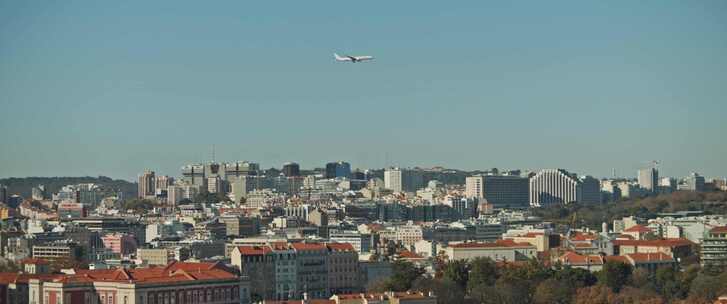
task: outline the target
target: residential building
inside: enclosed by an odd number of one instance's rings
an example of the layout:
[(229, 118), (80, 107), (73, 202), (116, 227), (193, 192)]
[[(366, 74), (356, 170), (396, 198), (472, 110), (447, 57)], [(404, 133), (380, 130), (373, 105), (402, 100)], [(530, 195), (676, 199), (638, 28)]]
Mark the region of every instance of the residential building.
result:
[(683, 258), (693, 254), (692, 248), (695, 244), (689, 240), (680, 238), (680, 239), (647, 240), (630, 240), (618, 239), (613, 241), (614, 251), (614, 255), (622, 255), (634, 253), (655, 253), (660, 252), (676, 258)]
[(32, 246), (32, 257), (37, 259), (54, 260), (63, 259), (72, 260), (76, 260), (81, 257), (82, 252), (80, 247), (76, 243), (65, 241), (56, 241), (58, 242), (53, 242), (42, 245), (36, 245)]
[(395, 192), (415, 192), (423, 186), (423, 176), (420, 171), (401, 168), (387, 168), (384, 173), (384, 187)]
[(684, 179), (683, 184), (679, 184), (679, 190), (694, 191), (700, 192), (705, 191), (705, 178), (697, 173), (693, 172), (688, 176)]
[(112, 252), (123, 255), (126, 255), (134, 253), (137, 251), (137, 243), (135, 238), (133, 235), (117, 233), (112, 233), (101, 237), (105, 248), (108, 248)]
[(327, 243), (326, 246), (328, 251), (327, 256), (328, 284), (328, 294), (347, 293), (359, 292), (361, 288), (359, 275), (360, 271), (358, 263), (358, 253), (351, 244), (345, 243)]
[(138, 197), (141, 198), (154, 197), (155, 193), (155, 175), (154, 171), (146, 170), (138, 177)]
[(167, 248), (137, 248), (137, 258), (142, 260), (143, 264), (148, 265), (166, 265), (170, 262), (174, 260), (173, 256)]
[(721, 226), (710, 229), (706, 234), (701, 244), (700, 258), (702, 267), (711, 266), (727, 266), (727, 226)]
[(659, 178), (657, 169), (653, 167), (649, 168), (645, 168), (638, 170), (638, 183), (641, 188), (651, 193), (657, 193), (658, 189), (658, 184)]

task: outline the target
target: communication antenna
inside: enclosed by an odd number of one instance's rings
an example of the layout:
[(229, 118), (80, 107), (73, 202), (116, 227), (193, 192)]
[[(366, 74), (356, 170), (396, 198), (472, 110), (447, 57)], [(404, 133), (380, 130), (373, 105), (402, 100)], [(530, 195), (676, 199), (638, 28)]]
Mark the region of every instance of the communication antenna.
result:
[(211, 150), (212, 154), (211, 154), (212, 156), (212, 161), (214, 164), (215, 160), (215, 146), (213, 143), (212, 148), (212, 152)]

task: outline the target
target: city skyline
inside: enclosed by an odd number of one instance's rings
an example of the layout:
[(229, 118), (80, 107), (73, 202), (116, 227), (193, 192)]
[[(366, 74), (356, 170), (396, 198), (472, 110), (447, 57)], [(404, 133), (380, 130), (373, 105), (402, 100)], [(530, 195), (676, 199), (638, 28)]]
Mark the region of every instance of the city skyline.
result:
[[(0, 158), (0, 177), (104, 175), (131, 180), (145, 167), (174, 176), (182, 164), (209, 161), (211, 145), (217, 146), (217, 160), (254, 159), (267, 169), (294, 160), (307, 169), (337, 160), (346, 160), (356, 168), (381, 168), (388, 165), (456, 168), (464, 170), (498, 168), (562, 168), (599, 177), (616, 175), (632, 177), (652, 160), (661, 161), (660, 175), (682, 177), (693, 171), (707, 177), (727, 176), (727, 142), (723, 141), (727, 64), (726, 3), (711, 0), (699, 4), (670, 1), (656, 5), (637, 3), (618, 5), (573, 2), (508, 4), (466, 3), (455, 6), (377, 2), (350, 12), (330, 3), (292, 3), (283, 8), (267, 3), (248, 4), (227, 2), (218, 4), (128, 2), (112, 6), (79, 2), (48, 5), (14, 2), (0, 3), (0, 105), (5, 116), (0, 121), (0, 134), (5, 142)], [(363, 65), (336, 65), (332, 52), (371, 54), (378, 59)]]

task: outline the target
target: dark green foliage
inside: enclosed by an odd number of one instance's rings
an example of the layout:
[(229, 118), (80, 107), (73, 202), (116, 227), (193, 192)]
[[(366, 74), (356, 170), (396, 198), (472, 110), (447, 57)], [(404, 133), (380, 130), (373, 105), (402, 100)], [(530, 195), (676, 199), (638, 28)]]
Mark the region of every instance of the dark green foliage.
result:
[(412, 283), (417, 279), (421, 277), (424, 273), (423, 269), (409, 262), (400, 260), (393, 263), (392, 268), (393, 272), (392, 276), (387, 279), (384, 283), (384, 287), (386, 290), (399, 291), (404, 291), (408, 290), (412, 288)]
[(464, 260), (456, 260), (448, 262), (444, 265), (443, 274), (443, 278), (447, 280), (451, 281), (455, 283), (463, 290), (467, 287), (467, 283), (469, 275), (469, 269), (468, 263)]
[(222, 201), (230, 201), (229, 197), (225, 196), (224, 194), (218, 193), (211, 193), (205, 190), (196, 195), (194, 198), (193, 202), (195, 203), (204, 204), (206, 205), (218, 203)]
[(470, 270), (468, 282), (468, 290), (471, 290), (476, 287), (481, 285), (485, 285), (489, 286), (493, 285), (496, 281), (498, 276), (497, 267), (496, 263), (489, 258), (476, 258), (470, 262)]
[(599, 230), (602, 222), (610, 222), (615, 219), (619, 219), (625, 216), (635, 216), (645, 218), (655, 218), (658, 213), (684, 211), (703, 211), (707, 214), (727, 214), (727, 192), (703, 192), (681, 191), (675, 193), (596, 205), (575, 203), (559, 206), (550, 206), (546, 208), (539, 208), (533, 209), (533, 214), (539, 216), (546, 220), (561, 224), (571, 224), (573, 215), (577, 215), (575, 225), (579, 227), (584, 226)]
[(156, 202), (148, 199), (138, 199), (133, 199), (127, 200), (122, 203), (121, 208), (123, 210), (132, 211), (136, 213), (144, 213), (149, 211), (153, 209), (157, 204)]
[(609, 287), (614, 292), (619, 292), (624, 285), (628, 282), (631, 275), (633, 269), (632, 269), (631, 265), (619, 262), (610, 261), (605, 263), (602, 270), (599, 274), (599, 282)]

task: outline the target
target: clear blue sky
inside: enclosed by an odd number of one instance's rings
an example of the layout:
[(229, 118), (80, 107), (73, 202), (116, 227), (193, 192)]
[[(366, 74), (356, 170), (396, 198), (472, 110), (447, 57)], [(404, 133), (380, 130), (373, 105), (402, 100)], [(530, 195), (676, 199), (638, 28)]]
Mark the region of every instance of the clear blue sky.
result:
[[(581, 174), (608, 176), (615, 167), (619, 175), (635, 176), (635, 170), (653, 159), (662, 161), (662, 175), (683, 176), (693, 170), (708, 176), (727, 176), (727, 1), (516, 1), (427, 2), (379, 1), (349, 2), (334, 1), (0, 1), (0, 170), (0, 177), (102, 175), (130, 179), (145, 168), (176, 176), (182, 164), (209, 160), (213, 143), (219, 160), (254, 160), (266, 168), (297, 160), (304, 167), (320, 166), (327, 161), (348, 160), (355, 167), (382, 167), (387, 164), (430, 166), (437, 165), (461, 169), (562, 167)], [(332, 53), (375, 55), (376, 61), (359, 64), (334, 63)]]

